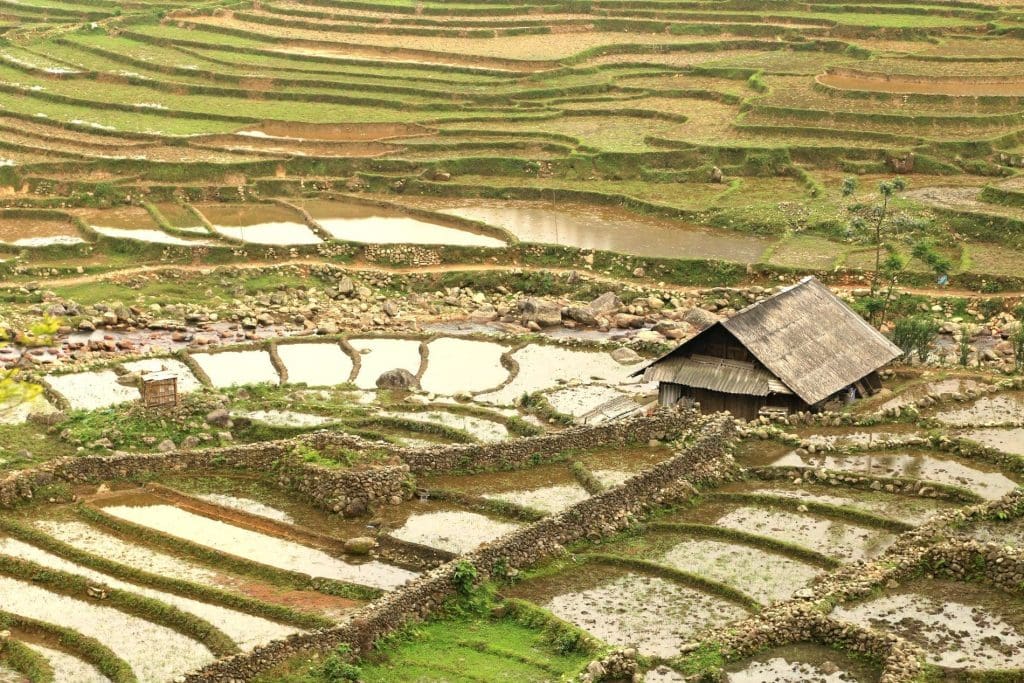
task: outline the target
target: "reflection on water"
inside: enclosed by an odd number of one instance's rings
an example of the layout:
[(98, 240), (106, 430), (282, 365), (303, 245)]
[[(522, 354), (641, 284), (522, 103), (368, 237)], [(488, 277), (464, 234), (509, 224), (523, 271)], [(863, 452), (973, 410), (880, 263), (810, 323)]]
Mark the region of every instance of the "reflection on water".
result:
[(758, 237), (707, 228), (684, 222), (642, 217), (621, 209), (560, 204), (547, 207), (524, 204), (493, 206), (479, 203), (460, 201), (458, 206), (439, 209), (443, 213), (484, 222), (507, 230), (525, 242), (552, 244), (654, 257), (686, 259), (719, 259), (745, 263), (758, 262), (770, 241)]
[(325, 231), (337, 239), (365, 243), (437, 244), (499, 248), (507, 246), (504, 241), (490, 236), (428, 222), (413, 218), (396, 211), (374, 206), (326, 200), (313, 200), (301, 204)]

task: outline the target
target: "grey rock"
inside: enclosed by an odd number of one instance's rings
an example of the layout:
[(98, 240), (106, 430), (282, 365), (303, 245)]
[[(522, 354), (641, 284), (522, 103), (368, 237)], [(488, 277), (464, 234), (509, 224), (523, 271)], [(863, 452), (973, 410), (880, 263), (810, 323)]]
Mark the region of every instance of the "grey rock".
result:
[(399, 368), (387, 371), (381, 374), (376, 381), (376, 387), (386, 389), (402, 389), (406, 390), (418, 387), (418, 382), (416, 378), (412, 373), (405, 369)]
[(617, 362), (624, 365), (631, 365), (640, 362), (642, 359), (638, 353), (632, 349), (627, 347), (621, 347), (611, 352), (610, 356)]

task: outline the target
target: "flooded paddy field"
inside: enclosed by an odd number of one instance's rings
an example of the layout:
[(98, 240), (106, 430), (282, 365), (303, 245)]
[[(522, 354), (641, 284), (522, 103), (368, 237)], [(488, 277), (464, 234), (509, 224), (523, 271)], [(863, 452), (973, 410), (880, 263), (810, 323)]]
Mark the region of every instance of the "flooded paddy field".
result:
[[(995, 500), (1016, 490), (1014, 474), (984, 462), (923, 447), (868, 448), (914, 432), (912, 424), (884, 423), (869, 428), (800, 426), (800, 440), (845, 448), (843, 438), (852, 434), (851, 450), (808, 451), (774, 439), (744, 438), (736, 452), (738, 465), (757, 468), (741, 480), (719, 485), (672, 509), (655, 510), (621, 535), (574, 544), (565, 555), (520, 572), (515, 580), (500, 587), (502, 597), (524, 600), (612, 647), (633, 648), (652, 659), (641, 668), (648, 681), (679, 681), (679, 663), (705, 638), (772, 605), (803, 599), (844, 564), (884, 562), (901, 533), (968, 504), (921, 495), (855, 488), (838, 479), (762, 479), (771, 469), (788, 468), (869, 475), (964, 487), (982, 499)], [(396, 591), (424, 570), (393, 559), (393, 548), (421, 549), (457, 557), (518, 530), (537, 517), (559, 515), (603, 487), (613, 487), (671, 456), (674, 448), (656, 442), (565, 453), (558, 462), (529, 464), (517, 470), (459, 474), (421, 473), (411, 499), (344, 518), (314, 506), (254, 473), (192, 473), (167, 476), (148, 489), (126, 487), (99, 494), (85, 487), (79, 490), (86, 506), (114, 520), (101, 522), (61, 505), (31, 521), (33, 527), (62, 543), (146, 571), (332, 619), (342, 618), (366, 598), (327, 596), (307, 587), (277, 585), (280, 576), (303, 575), (369, 590)], [(425, 362), (420, 340), (363, 338), (347, 342), (360, 356), (355, 364), (342, 344), (277, 345), (290, 380), (329, 377), (325, 388), (260, 385), (225, 390), (247, 411), (276, 411), (331, 417), (326, 408), (343, 396), (360, 410), (383, 399), (381, 415), (423, 420), (443, 411), (456, 365), (439, 362), (431, 385), (436, 401), (410, 412), (374, 391), (354, 389), (347, 378), (375, 356), (382, 372), (398, 362), (414, 373), (449, 354), (468, 358), (486, 373), (474, 388), (507, 380), (509, 373), (499, 361), (512, 345), (449, 337), (428, 341)], [(862, 603), (837, 607), (834, 619), (898, 633), (930, 651), (930, 661), (956, 670), (1017, 666), (1014, 616), (995, 611), (1000, 595), (956, 592), (957, 601), (933, 605), (925, 599), (949, 592), (909, 582)], [(724, 664), (725, 681), (878, 681), (877, 664), (813, 644), (797, 643)], [(214, 624), (242, 649), (303, 628), (297, 625), (111, 576), (106, 585), (164, 601)], [(109, 573), (21, 538), (0, 538), (1, 555), (100, 580)], [(619, 392), (607, 354), (552, 348), (558, 358), (578, 364)], [(1013, 546), (1017, 524), (985, 522), (952, 535)], [(365, 556), (344, 551), (345, 543), (365, 537), (381, 545)], [(205, 553), (223, 553), (241, 563), (221, 570)], [(267, 373), (274, 368), (267, 351), (245, 351), (261, 363)], [(281, 572), (262, 579), (247, 573), (255, 567)], [(151, 664), (126, 651), (123, 656), (139, 669)], [(218, 354), (195, 354), (204, 371)], [(449, 414), (455, 419), (484, 421), (483, 414)], [(313, 365), (302, 366), (304, 347), (312, 349)], [(494, 425), (510, 409), (491, 408)], [(573, 387), (554, 386), (545, 393), (555, 395)], [(372, 673), (376, 664), (368, 659), (359, 666)], [(205, 646), (195, 643), (197, 667)], [(137, 369), (151, 368), (160, 359), (149, 359)]]
[(991, 670), (1024, 668), (1024, 634), (1020, 599), (981, 586), (943, 581), (917, 580), (889, 591), (880, 597), (850, 606), (839, 605), (832, 614), (838, 619), (900, 634), (926, 650), (930, 662), (944, 668), (958, 670)]
[(548, 244), (645, 256), (658, 256), (668, 253), (686, 254), (687, 258), (721, 259), (745, 263), (759, 262), (770, 241), (759, 238), (715, 230), (689, 223), (646, 217), (620, 209), (593, 206), (516, 202), (489, 202), (466, 200), (417, 200), (417, 205), (426, 206), (441, 213), (477, 221), (505, 229), (524, 242)]
[(966, 463), (952, 456), (922, 452), (873, 452), (869, 451), (846, 454), (810, 453), (799, 454), (795, 450), (770, 463), (771, 467), (797, 467), (866, 474), (879, 477), (913, 479), (963, 488), (989, 500), (998, 499), (1018, 486), (1018, 482), (1006, 476), (998, 467), (977, 462)]
[(1007, 392), (994, 395), (981, 397), (967, 406), (949, 408), (935, 413), (935, 418), (952, 427), (960, 427), (982, 425), (1017, 425), (1024, 424), (1024, 394), (1017, 392)]
[(317, 244), (323, 241), (303, 221), (299, 213), (291, 209), (275, 204), (242, 204), (238, 205), (220, 204), (199, 204), (194, 207), (221, 235), (244, 242), (269, 245), (302, 245)]
[(1024, 428), (1008, 428), (1004, 429), (993, 428), (989, 429), (971, 430), (964, 433), (966, 438), (992, 448), (1011, 454), (1024, 456)]
[(501, 248), (507, 246), (504, 241), (491, 236), (411, 217), (396, 210), (364, 204), (359, 204), (328, 200), (309, 200), (295, 203), (310, 214), (323, 229), (336, 239), (346, 241), (383, 244), (433, 244)]
[(754, 505), (734, 505), (719, 503), (710, 503), (700, 506), (691, 512), (672, 517), (672, 521), (707, 524), (761, 536), (788, 544), (796, 545), (844, 562), (848, 562), (874, 558), (881, 554), (897, 537), (893, 532), (829, 518), (819, 514)]
[(70, 221), (48, 218), (14, 218), (0, 215), (0, 242), (21, 246), (44, 246), (50, 244), (63, 244), (79, 243), (83, 241), (82, 237)]
[(744, 609), (720, 598), (700, 592), (659, 577), (640, 574), (614, 567), (599, 567), (587, 565), (587, 572), (569, 569), (564, 572), (523, 582), (511, 592), (513, 596), (527, 599), (544, 606), (557, 616), (584, 629), (605, 641), (621, 647), (635, 647), (644, 655), (670, 658), (702, 631), (742, 618), (746, 613)]
[(732, 683), (875, 683), (879, 678), (877, 667), (839, 651), (820, 646), (804, 644), (773, 649), (747, 662), (732, 664), (727, 667), (727, 682)]
[[(8, 5), (0, 65), (0, 240), (4, 245), (3, 338), (50, 314), (63, 329), (61, 346), (0, 352), (46, 390), (31, 403), (0, 414), (0, 492), (25, 492), (6, 479), (15, 469), (65, 458), (203, 458), (202, 449), (259, 445), (327, 429), (359, 448), (300, 448), (285, 455), (320, 473), (418, 462), (396, 501), (333, 513), (286, 489), (284, 471), (194, 471), (72, 484), (50, 480), (0, 518), (0, 629), (50, 663), (55, 681), (174, 681), (219, 658), (295, 634), (328, 628), (431, 569), (534, 523), (556, 523), (603, 501), (594, 498), (671, 457), (701, 434), (647, 435), (627, 444), (524, 454), (515, 470), (431, 473), (422, 460), (454, 443), (470, 452), (515, 448), (530, 435), (556, 440), (573, 426), (652, 406), (657, 388), (628, 375), (699, 328), (813, 271), (864, 311), (875, 258), (856, 218), (874, 211), (879, 183), (900, 175), (910, 186), (887, 197), (898, 256), (926, 236), (950, 262), (942, 288), (920, 258), (900, 273), (889, 323), (920, 315), (944, 326), (931, 358), (897, 367), (884, 395), (829, 415), (745, 424), (724, 482), (650, 497), (651, 509), (611, 517), (534, 566), (463, 566), (457, 600), (350, 664), (326, 649), (256, 677), (257, 683), (325, 683), (342, 675), (372, 683), (588, 680), (614, 651), (636, 666), (623, 679), (833, 683), (955, 679), (1020, 677), (1021, 625), (1018, 593), (931, 579), (919, 551), (977, 541), (1012, 566), (1023, 540), (1018, 495), (1024, 407), (1009, 347), (1021, 289), (1020, 8), (1001, 0), (906, 7), (782, 6), (755, 0), (738, 9), (707, 2), (665, 6), (349, 2), (81, 4), (35, 0)], [(804, 612), (843, 623), (844, 643), (797, 642), (737, 655), (725, 646), (742, 621)], [(139, 408), (138, 374), (164, 368), (176, 373), (182, 405), (164, 413)], [(624, 302), (595, 323), (577, 321), (568, 310), (608, 291)], [(531, 325), (519, 306), (528, 297), (552, 304), (550, 327)], [(15, 656), (0, 642), (0, 680), (29, 680)], [(967, 365), (954, 364), (961, 324), (979, 327)], [(834, 585), (865, 580), (864, 602), (835, 604)], [(891, 651), (868, 653), (869, 634), (892, 633)], [(76, 646), (59, 628), (94, 638), (104, 651)]]

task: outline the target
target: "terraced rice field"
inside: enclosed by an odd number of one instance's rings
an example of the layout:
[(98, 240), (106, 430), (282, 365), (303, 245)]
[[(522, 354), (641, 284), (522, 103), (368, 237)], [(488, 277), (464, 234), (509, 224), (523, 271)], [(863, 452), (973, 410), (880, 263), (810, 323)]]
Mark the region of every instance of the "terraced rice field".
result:
[(885, 174), (909, 175), (912, 189), (899, 208), (930, 223), (927, 233), (948, 242), (961, 276), (1015, 277), (1005, 266), (1006, 249), (1020, 250), (1018, 201), (1012, 178), (1024, 166), (1019, 137), (1024, 93), (1019, 10), (1012, 2), (881, 7), (722, 2), (640, 8), (619, 2), (586, 7), (515, 2), (421, 6), (393, 2), (151, 3), (145, 8), (42, 0), (5, 5), (0, 70), (1, 183), (12, 191), (0, 203), (19, 210), (0, 220), (0, 241), (30, 250), (19, 258), (34, 260), (59, 247), (71, 259), (111, 251), (185, 259), (276, 258), (297, 252), (325, 254), (396, 244), (442, 248), (448, 260), (531, 258), (517, 247), (528, 242), (657, 257), (816, 269), (873, 267), (851, 257), (852, 242), (836, 226), (848, 213), (839, 191), (842, 175), (863, 176), (865, 188)]
[[(55, 300), (38, 278), (66, 276), (60, 298), (98, 303), (118, 296), (150, 315), (149, 357), (90, 357), (71, 370), (51, 368), (46, 347), (30, 353), (45, 392), (0, 417), (37, 441), (0, 444), (0, 484), (25, 463), (87, 455), (187, 458), (190, 451), (301, 436), (285, 458), (316, 472), (371, 472), (410, 463), (397, 493), (385, 501), (316, 506), (276, 461), (264, 471), (247, 471), (220, 460), (155, 476), (52, 478), (27, 486), (33, 496), (0, 514), (0, 681), (176, 681), (215, 661), (291, 637), (360, 622), (363, 608), (430, 577), (430, 570), (535, 524), (569, 518), (701, 437), (700, 433), (525, 454), (512, 466), (478, 466), (471, 456), (439, 472), (422, 463), (447, 445), (475, 455), (602, 418), (609, 404), (643, 411), (657, 389), (628, 377), (642, 362), (621, 363), (584, 331), (558, 328), (568, 343), (535, 337), (430, 334), (393, 289), (379, 289), (332, 301), (367, 319), (352, 329), (323, 326), (300, 304), (283, 313), (307, 339), (283, 338), (266, 322), (237, 320), (237, 346), (218, 348), (227, 318), (205, 317), (203, 340), (175, 335), (202, 299), (272, 298), (282, 273), (228, 279), (211, 268), (227, 262), (324, 262), (406, 275), (438, 276), (431, 293), (396, 290), (440, 303), (479, 273), (506, 266), (524, 292), (544, 291), (546, 271), (590, 271), (606, 280), (718, 285), (748, 278), (773, 285), (812, 271), (863, 287), (876, 257), (852, 219), (869, 215), (878, 183), (900, 175), (909, 185), (890, 199), (901, 250), (926, 235), (950, 261), (952, 286), (990, 293), (1024, 291), (1024, 4), (1011, 0), (905, 3), (596, 0), (592, 2), (348, 0), (0, 1), (0, 262), (4, 300), (44, 314)], [(874, 683), (893, 672), (861, 642), (880, 642), (920, 667), (898, 681), (1024, 680), (1024, 602), (1019, 569), (1024, 535), (1019, 486), (1024, 469), (1024, 398), (1000, 374), (943, 373), (899, 379), (895, 394), (857, 405), (837, 421), (749, 424), (729, 448), (736, 465), (726, 482), (681, 488), (642, 511), (514, 571), (499, 560), (457, 586), (458, 598), (345, 667), (340, 654), (303, 652), (249, 678), (265, 682), (537, 681), (600, 678), (593, 661), (620, 651), (647, 683), (683, 681)], [(180, 301), (155, 303), (142, 277), (97, 285), (94, 275), (157, 264), (211, 269), (200, 292), (187, 281), (158, 283)], [(140, 414), (135, 373), (174, 371), (183, 412)], [(756, 623), (796, 612), (818, 630), (795, 643), (779, 630), (752, 649), (729, 649), (729, 639)], [(107, 335), (90, 321), (74, 334), (114, 355), (134, 330)], [(929, 266), (912, 260), (900, 283), (934, 287)], [(313, 448), (322, 430), (359, 447)], [(378, 380), (398, 369), (411, 386), (391, 390)], [(118, 319), (119, 304), (94, 311)]]
[[(70, 680), (93, 681), (133, 675), (140, 680), (169, 680), (229, 653), (341, 620), (383, 592), (395, 591), (439, 561), (472, 551), (539, 519), (558, 515), (670, 457), (669, 447), (641, 444), (580, 450), (510, 471), (419, 473), (412, 498), (344, 519), (281, 487), (272, 475), (234, 470), (173, 473), (143, 488), (132, 482), (77, 486), (78, 503), (41, 502), (0, 518), (0, 619), (21, 643)], [(740, 441), (734, 457), (745, 472), (736, 480), (703, 490), (681, 504), (655, 509), (622, 534), (580, 542), (501, 586), (501, 594), (546, 613), (559, 630), (579, 628), (600, 647), (632, 648), (644, 656), (641, 668), (646, 681), (683, 681), (721, 629), (780, 606), (804, 604), (837, 577), (888, 567), (906, 551), (907, 538), (922, 528), (930, 545), (974, 539), (1015, 549), (1024, 537), (1018, 516), (986, 516), (984, 504), (1018, 497), (1019, 456), (1008, 450), (946, 452), (899, 424), (884, 424), (886, 405), (940, 396), (928, 411), (948, 419), (956, 412), (957, 434), (968, 439), (1018, 393), (990, 387), (991, 378), (965, 377), (909, 382), (896, 395), (863, 407), (884, 421), (871, 427), (804, 426), (766, 441), (751, 434)], [(850, 628), (892, 634), (915, 647), (941, 677), (1021, 670), (1020, 594), (981, 583), (911, 573), (862, 596), (830, 602), (827, 617)], [(359, 664), (364, 680), (396, 680), (411, 676), (463, 680), (449, 656), (509, 671), (515, 680), (543, 680), (554, 671), (579, 671), (590, 646), (552, 647), (549, 635), (517, 608), (513, 615), (442, 615)], [(785, 643), (721, 663), (729, 681), (878, 681), (881, 663), (825, 643)], [(473, 358), (500, 365), (495, 342), (440, 337), (423, 344), (432, 351), (449, 344)], [(419, 340), (350, 340), (355, 349), (372, 341), (413, 344), (372, 344), (372, 353), (398, 351), (397, 359), (421, 358)], [(303, 672), (320, 682), (319, 663), (300, 656), (260, 680)], [(355, 391), (346, 382), (335, 388), (298, 387), (294, 396), (322, 401), (334, 391)], [(349, 549), (348, 541), (368, 536), (378, 544), (369, 556)], [(309, 345), (318, 359), (341, 359), (319, 342)], [(446, 655), (427, 662), (418, 648), (440, 648)], [(970, 523), (950, 524), (954, 510), (969, 515)], [(495, 639), (481, 646), (475, 632)], [(445, 406), (443, 398), (419, 419)], [(951, 398), (975, 391), (970, 402)], [(57, 639), (69, 630), (80, 639)], [(595, 368), (596, 355), (581, 367)]]

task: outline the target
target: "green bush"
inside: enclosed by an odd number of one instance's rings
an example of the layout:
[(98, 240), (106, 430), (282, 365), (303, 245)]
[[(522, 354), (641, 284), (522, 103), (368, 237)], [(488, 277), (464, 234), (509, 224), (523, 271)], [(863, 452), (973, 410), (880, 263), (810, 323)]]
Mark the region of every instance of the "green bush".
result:
[(909, 360), (915, 352), (921, 362), (924, 362), (927, 358), (931, 343), (939, 332), (940, 326), (935, 320), (925, 316), (913, 316), (897, 319), (892, 334), (892, 340), (903, 352), (905, 359)]
[(347, 645), (341, 645), (325, 660), (321, 668), (321, 677), (328, 683), (341, 683), (352, 682), (361, 680), (362, 673), (359, 667), (349, 661), (350, 649)]
[(452, 581), (461, 595), (468, 596), (472, 594), (478, 577), (478, 572), (475, 566), (469, 561), (463, 560), (456, 565), (452, 575)]

